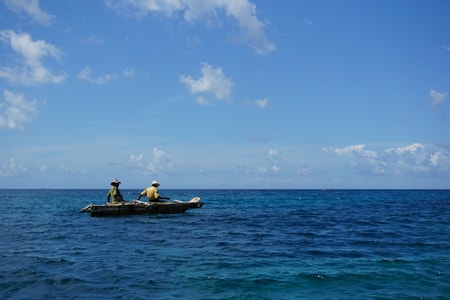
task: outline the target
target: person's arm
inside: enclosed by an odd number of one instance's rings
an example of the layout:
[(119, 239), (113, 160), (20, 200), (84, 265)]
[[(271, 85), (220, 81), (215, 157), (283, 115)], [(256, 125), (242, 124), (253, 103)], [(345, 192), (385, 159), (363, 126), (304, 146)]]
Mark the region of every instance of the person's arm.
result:
[(118, 200), (122, 202), (124, 202), (124, 199), (120, 191), (121, 190), (117, 190), (117, 195), (116, 195)]
[(142, 191), (139, 195), (137, 199), (137, 200), (141, 200), (139, 199), (146, 194), (146, 189)]
[(111, 194), (112, 193), (108, 192), (107, 197), (107, 203), (111, 202), (110, 201)]
[(155, 188), (154, 191), (154, 198), (157, 200), (159, 200), (160, 196), (157, 188)]

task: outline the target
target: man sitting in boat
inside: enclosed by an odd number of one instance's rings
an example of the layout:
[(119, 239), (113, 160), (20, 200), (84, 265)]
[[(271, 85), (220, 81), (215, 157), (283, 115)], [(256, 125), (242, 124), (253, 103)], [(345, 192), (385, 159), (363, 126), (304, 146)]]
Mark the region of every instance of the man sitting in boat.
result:
[(149, 202), (163, 202), (162, 199), (171, 199), (168, 197), (163, 197), (159, 195), (158, 188), (160, 185), (157, 181), (153, 181), (150, 187), (148, 187), (139, 194), (138, 200), (140, 200), (141, 196), (145, 196), (148, 198)]
[(107, 201), (109, 204), (111, 197), (112, 199), (112, 203), (119, 203), (124, 202), (123, 196), (119, 190), (119, 186), (121, 182), (117, 179), (114, 179), (111, 183), (111, 188), (108, 193), (107, 196)]

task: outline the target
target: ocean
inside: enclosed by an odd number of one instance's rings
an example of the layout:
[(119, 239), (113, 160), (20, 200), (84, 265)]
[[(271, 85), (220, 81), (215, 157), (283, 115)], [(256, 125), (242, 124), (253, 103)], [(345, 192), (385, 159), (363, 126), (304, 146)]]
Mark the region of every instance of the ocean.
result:
[[(142, 215), (111, 217), (92, 217), (87, 213), (79, 213), (80, 209), (90, 203), (104, 204), (108, 189), (91, 190), (3, 189), (0, 193), (0, 254), (0, 299), (450, 299), (450, 190), (167, 190), (161, 189), (160, 193), (173, 199), (188, 200), (198, 195), (205, 204), (202, 208), (189, 210), (185, 214), (169, 215)], [(121, 190), (126, 200), (135, 199), (141, 190)]]

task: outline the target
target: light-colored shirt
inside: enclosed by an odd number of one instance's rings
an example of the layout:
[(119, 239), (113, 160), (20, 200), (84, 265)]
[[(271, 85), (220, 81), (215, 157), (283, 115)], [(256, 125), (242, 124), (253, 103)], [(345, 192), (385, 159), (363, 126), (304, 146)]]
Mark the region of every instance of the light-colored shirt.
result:
[(123, 197), (120, 192), (117, 186), (112, 186), (107, 195), (107, 200), (109, 203), (109, 199), (112, 198), (112, 203), (124, 202)]
[(158, 192), (158, 190), (155, 186), (151, 186), (142, 191), (140, 195), (142, 196), (146, 196), (147, 197), (149, 201), (156, 200), (158, 200), (160, 196)]

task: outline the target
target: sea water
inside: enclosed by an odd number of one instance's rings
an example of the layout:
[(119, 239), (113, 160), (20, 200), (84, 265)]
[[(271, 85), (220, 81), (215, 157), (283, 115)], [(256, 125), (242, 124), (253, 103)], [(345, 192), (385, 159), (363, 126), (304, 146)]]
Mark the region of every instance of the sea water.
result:
[[(0, 299), (450, 299), (450, 190), (160, 190), (161, 194), (180, 200), (188, 200), (198, 195), (205, 204), (202, 208), (189, 210), (185, 214), (169, 215), (142, 215), (111, 217), (93, 217), (78, 210), (90, 203), (105, 203), (107, 190), (38, 190), (0, 190)], [(125, 198), (132, 201), (138, 194), (139, 190), (121, 190)]]

